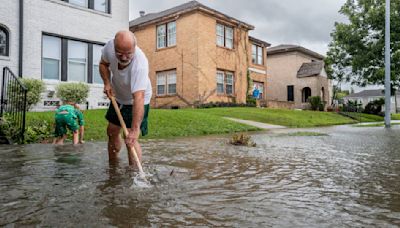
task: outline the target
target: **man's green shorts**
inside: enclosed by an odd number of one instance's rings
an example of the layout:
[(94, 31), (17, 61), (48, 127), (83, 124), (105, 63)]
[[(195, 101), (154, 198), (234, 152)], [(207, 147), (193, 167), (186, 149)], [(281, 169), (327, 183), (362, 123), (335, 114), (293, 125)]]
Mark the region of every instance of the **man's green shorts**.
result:
[[(131, 128), (132, 124), (132, 116), (133, 118), (132, 111), (132, 105), (125, 105), (117, 104), (120, 108), (121, 115), (122, 115), (124, 120), (127, 127), (127, 128)], [(144, 136), (148, 134), (148, 116), (150, 107), (148, 103), (147, 105), (144, 105), (144, 113), (143, 120), (142, 120), (140, 128), (142, 136)], [(106, 114), (105, 118), (111, 123), (118, 126), (121, 126), (118, 117), (112, 104), (110, 104), (109, 108)]]
[(67, 134), (67, 129), (71, 130), (73, 132), (77, 131), (79, 128), (79, 126), (74, 115), (70, 113), (65, 113), (67, 114), (56, 114), (55, 119), (55, 125), (56, 123), (55, 130), (55, 137), (60, 137), (66, 134)]

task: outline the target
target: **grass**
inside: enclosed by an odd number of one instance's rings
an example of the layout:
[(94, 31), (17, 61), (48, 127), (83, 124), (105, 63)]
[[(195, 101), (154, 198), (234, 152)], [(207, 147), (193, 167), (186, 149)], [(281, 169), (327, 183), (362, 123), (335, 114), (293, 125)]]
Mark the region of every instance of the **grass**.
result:
[(210, 114), (218, 116), (235, 118), (255, 121), (259, 122), (298, 128), (313, 127), (335, 125), (355, 123), (355, 121), (347, 117), (345, 117), (335, 113), (322, 112), (306, 111), (298, 111), (279, 109), (271, 109), (249, 108), (243, 108), (219, 108), (203, 109), (191, 110), (195, 112)]
[(284, 134), (280, 134), (277, 136), (328, 136), (328, 134), (315, 132), (306, 132), (298, 131), (300, 132), (296, 132)]
[(398, 114), (392, 114), (391, 118), (393, 119), (391, 120), (400, 120), (400, 113)]
[[(197, 136), (215, 134), (220, 134), (238, 132), (261, 130), (255, 127), (242, 124), (223, 119), (223, 118), (205, 113), (188, 111), (186, 110), (166, 110), (154, 109), (150, 111), (149, 120), (149, 134), (143, 139), (152, 139), (167, 138), (185, 136)], [(85, 140), (107, 141), (106, 132), (107, 121), (104, 117), (107, 110), (89, 110), (84, 112), (85, 126)], [(35, 120), (40, 119), (45, 120), (53, 124), (54, 122), (54, 112), (29, 112), (27, 115), (27, 126), (32, 125)]]
[(384, 119), (383, 117), (376, 115), (361, 113), (351, 112), (347, 112), (343, 114), (346, 116), (348, 116), (359, 121), (360, 122), (376, 122), (383, 121)]
[[(355, 121), (349, 118), (344, 117), (335, 113), (304, 111), (283, 110), (273, 109), (245, 108), (214, 108), (210, 109), (186, 109), (174, 110), (152, 109), (149, 116), (149, 134), (143, 139), (156, 139), (177, 137), (190, 136), (196, 136), (216, 134), (225, 134), (237, 132), (256, 131), (261, 129), (243, 124), (224, 119), (223, 117), (230, 117), (290, 127), (312, 127), (333, 125), (354, 123)], [(107, 122), (104, 117), (107, 110), (89, 110), (84, 112), (85, 123), (85, 140), (103, 141), (107, 140), (106, 131)], [(35, 120), (45, 120), (52, 124), (54, 123), (54, 112), (29, 112), (27, 115), (27, 126), (34, 124)]]

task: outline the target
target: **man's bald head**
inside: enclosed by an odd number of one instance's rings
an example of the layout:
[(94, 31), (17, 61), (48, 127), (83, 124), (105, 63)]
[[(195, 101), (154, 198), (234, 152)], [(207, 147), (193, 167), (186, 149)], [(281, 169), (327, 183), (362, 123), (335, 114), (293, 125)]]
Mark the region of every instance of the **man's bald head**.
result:
[(131, 61), (133, 57), (135, 51), (136, 43), (136, 39), (133, 33), (127, 30), (121, 30), (115, 35), (114, 42), (114, 46), (116, 54), (117, 59), (118, 59), (120, 64), (123, 65), (128, 65)]

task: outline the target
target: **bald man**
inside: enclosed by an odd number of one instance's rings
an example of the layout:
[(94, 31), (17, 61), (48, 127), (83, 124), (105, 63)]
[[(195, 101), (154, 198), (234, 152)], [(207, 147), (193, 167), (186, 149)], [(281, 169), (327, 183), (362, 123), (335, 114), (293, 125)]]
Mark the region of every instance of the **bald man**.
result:
[[(147, 118), (149, 110), (149, 105), (152, 94), (152, 90), (150, 80), (148, 75), (149, 71), (148, 60), (143, 52), (136, 44), (136, 39), (133, 33), (129, 31), (120, 31), (115, 36), (115, 38), (109, 41), (102, 50), (102, 55), (100, 63), (100, 73), (104, 83), (104, 92), (108, 97), (115, 96), (117, 102), (124, 120), (129, 131), (129, 134), (126, 139), (125, 143), (135, 147), (139, 160), (141, 161), (142, 150), (138, 140), (140, 133), (144, 136), (148, 133), (147, 124)], [(117, 115), (111, 103), (105, 117), (108, 121), (107, 133), (108, 137), (108, 150), (109, 160), (113, 161), (118, 159), (118, 154), (121, 148), (121, 143), (120, 136), (121, 126)], [(134, 165), (135, 163), (133, 155), (130, 151), (129, 156), (129, 164)]]

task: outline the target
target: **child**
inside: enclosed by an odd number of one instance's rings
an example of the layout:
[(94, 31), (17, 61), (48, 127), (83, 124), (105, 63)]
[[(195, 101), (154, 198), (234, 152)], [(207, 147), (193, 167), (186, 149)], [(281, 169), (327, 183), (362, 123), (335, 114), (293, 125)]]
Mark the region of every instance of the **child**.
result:
[[(62, 145), (64, 141), (67, 137), (67, 128), (73, 132), (73, 144), (75, 145), (79, 143), (84, 144), (83, 138), (84, 132), (84, 122), (83, 115), (79, 108), (75, 103), (71, 102), (65, 102), (67, 103), (56, 109), (55, 120), (55, 137), (53, 144), (57, 144)], [(77, 122), (78, 119), (78, 124)]]

